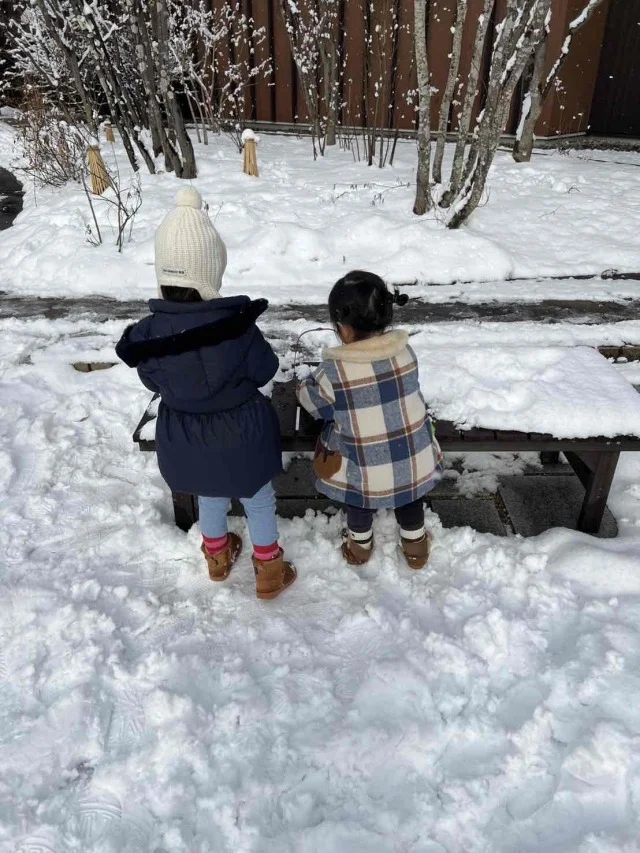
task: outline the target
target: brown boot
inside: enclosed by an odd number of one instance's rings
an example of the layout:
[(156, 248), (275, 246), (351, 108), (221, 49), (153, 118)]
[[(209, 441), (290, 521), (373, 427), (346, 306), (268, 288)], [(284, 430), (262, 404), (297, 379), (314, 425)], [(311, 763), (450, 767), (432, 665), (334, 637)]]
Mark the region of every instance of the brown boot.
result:
[(208, 553), (204, 544), (201, 545), (201, 550), (205, 557), (208, 566), (209, 574), (211, 580), (217, 582), (223, 581), (227, 579), (242, 550), (242, 540), (235, 532), (228, 535), (228, 547), (222, 552), (214, 556)]
[(431, 536), (427, 531), (422, 538), (417, 540), (409, 540), (401, 537), (401, 545), (407, 563), (410, 568), (417, 570), (422, 569), (426, 564), (429, 558), (431, 545)]
[(297, 576), (297, 570), (293, 564), (284, 560), (282, 548), (276, 558), (266, 561), (260, 561), (254, 555), (253, 562), (256, 579), (256, 594), (259, 599), (271, 599), (275, 598), (295, 581)]
[(373, 532), (371, 535), (371, 547), (366, 548), (352, 539), (348, 530), (343, 530), (342, 535), (343, 535), (342, 554), (348, 564), (357, 566), (366, 564), (369, 560), (373, 551)]

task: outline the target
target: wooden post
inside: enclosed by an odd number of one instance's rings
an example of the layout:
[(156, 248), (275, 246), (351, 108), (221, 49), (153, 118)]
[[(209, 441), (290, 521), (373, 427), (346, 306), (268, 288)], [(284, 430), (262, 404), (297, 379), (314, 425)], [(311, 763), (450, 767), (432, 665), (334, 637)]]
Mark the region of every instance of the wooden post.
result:
[(597, 534), (603, 518), (609, 493), (619, 458), (619, 451), (612, 451), (605, 450), (589, 452), (565, 452), (565, 455), (585, 488), (585, 496), (577, 524), (577, 529), (584, 533)]
[(257, 144), (259, 141), (259, 137), (255, 135), (252, 130), (248, 129), (242, 133), (242, 142), (244, 147), (243, 168), (243, 172), (249, 176), (258, 177), (259, 173), (257, 158)]
[(611, 486), (615, 473), (619, 457), (619, 452), (603, 452), (599, 454), (588, 485), (578, 521), (578, 530), (586, 533), (597, 534), (600, 528)]

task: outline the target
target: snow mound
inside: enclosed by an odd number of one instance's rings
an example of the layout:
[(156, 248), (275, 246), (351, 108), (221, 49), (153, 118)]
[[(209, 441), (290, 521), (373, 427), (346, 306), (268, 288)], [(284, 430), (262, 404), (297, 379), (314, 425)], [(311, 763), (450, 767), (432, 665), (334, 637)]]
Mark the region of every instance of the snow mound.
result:
[(568, 537), (566, 533), (548, 533), (545, 539), (548, 556), (548, 570), (554, 576), (571, 582), (581, 594), (593, 598), (632, 596), (640, 596), (640, 565), (638, 552), (629, 548), (629, 542), (616, 540), (612, 541), (597, 540), (584, 536)]
[[(248, 185), (238, 163), (237, 149), (225, 135), (212, 137), (209, 146), (196, 144), (199, 190), (209, 202), (216, 227), (228, 246), (229, 262), (224, 282), (225, 292), (268, 297), (273, 304), (325, 302), (332, 284), (351, 268), (369, 268), (393, 283), (417, 283), (414, 293), (439, 301), (456, 293), (475, 301), (490, 298), (493, 290), (482, 283), (513, 277), (602, 272), (606, 269), (640, 271), (640, 210), (635, 202), (640, 188), (640, 155), (597, 154), (603, 164), (560, 155), (539, 156), (532, 165), (514, 164), (505, 153), (498, 154), (489, 179), (489, 202), (475, 213), (467, 227), (448, 232), (439, 208), (419, 219), (412, 214), (415, 173), (415, 143), (400, 140), (393, 168), (374, 170), (337, 147), (314, 163), (309, 141), (288, 136), (264, 136), (261, 145), (261, 179)], [(24, 208), (12, 228), (0, 233), (0, 265), (3, 271), (2, 289), (17, 293), (47, 295), (105, 294), (119, 299), (146, 298), (155, 295), (154, 232), (168, 211), (174, 208), (179, 181), (159, 164), (156, 176), (140, 171), (143, 202), (134, 224), (131, 239), (120, 256), (115, 247), (117, 224), (112, 208), (100, 199), (93, 200), (104, 243), (93, 247), (86, 227), (95, 230), (86, 196), (80, 186), (36, 189), (30, 181)], [(119, 142), (105, 155), (108, 167), (117, 168), (125, 190), (131, 172)], [(11, 167), (14, 130), (0, 122), (0, 165)], [(623, 297), (631, 285), (594, 283), (597, 295)], [(427, 285), (473, 280), (474, 287), (432, 288)], [(496, 285), (499, 294), (508, 296), (513, 285)], [(581, 281), (577, 294), (582, 299), (587, 286)]]

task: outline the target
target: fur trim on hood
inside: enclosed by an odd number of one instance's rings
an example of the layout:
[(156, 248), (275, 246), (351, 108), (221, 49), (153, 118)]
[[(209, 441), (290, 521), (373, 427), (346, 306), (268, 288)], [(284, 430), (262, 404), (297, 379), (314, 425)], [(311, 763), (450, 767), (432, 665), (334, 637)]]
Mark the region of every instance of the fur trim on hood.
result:
[(154, 338), (137, 341), (130, 341), (130, 334), (135, 324), (126, 328), (116, 348), (116, 355), (130, 367), (135, 367), (139, 364), (152, 358), (158, 358), (170, 355), (177, 355), (204, 347), (217, 345), (223, 342), (239, 338), (250, 329), (260, 315), (267, 310), (268, 302), (264, 298), (247, 303), (232, 317), (209, 323), (162, 338)]

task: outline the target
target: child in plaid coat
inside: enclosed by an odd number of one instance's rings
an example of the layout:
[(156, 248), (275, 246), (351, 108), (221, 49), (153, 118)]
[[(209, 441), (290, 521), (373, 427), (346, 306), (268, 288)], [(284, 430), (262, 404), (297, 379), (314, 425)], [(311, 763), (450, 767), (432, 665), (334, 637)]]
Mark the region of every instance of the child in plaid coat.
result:
[(298, 388), (299, 403), (315, 417), (325, 421), (315, 458), (316, 488), (324, 495), (346, 505), (347, 523), (342, 550), (348, 563), (359, 565), (369, 561), (373, 548), (373, 515), (378, 508), (393, 508), (400, 527), (400, 541), (408, 565), (415, 569), (423, 568), (429, 556), (430, 538), (425, 528), (423, 498), (441, 478), (442, 459), (420, 389), (416, 357), (408, 343), (407, 332), (388, 330), (393, 318), (393, 304), (406, 305), (407, 296), (390, 292), (381, 278), (369, 272), (353, 271), (337, 282), (329, 296), (329, 314), (343, 345), (325, 350), (322, 364)]

